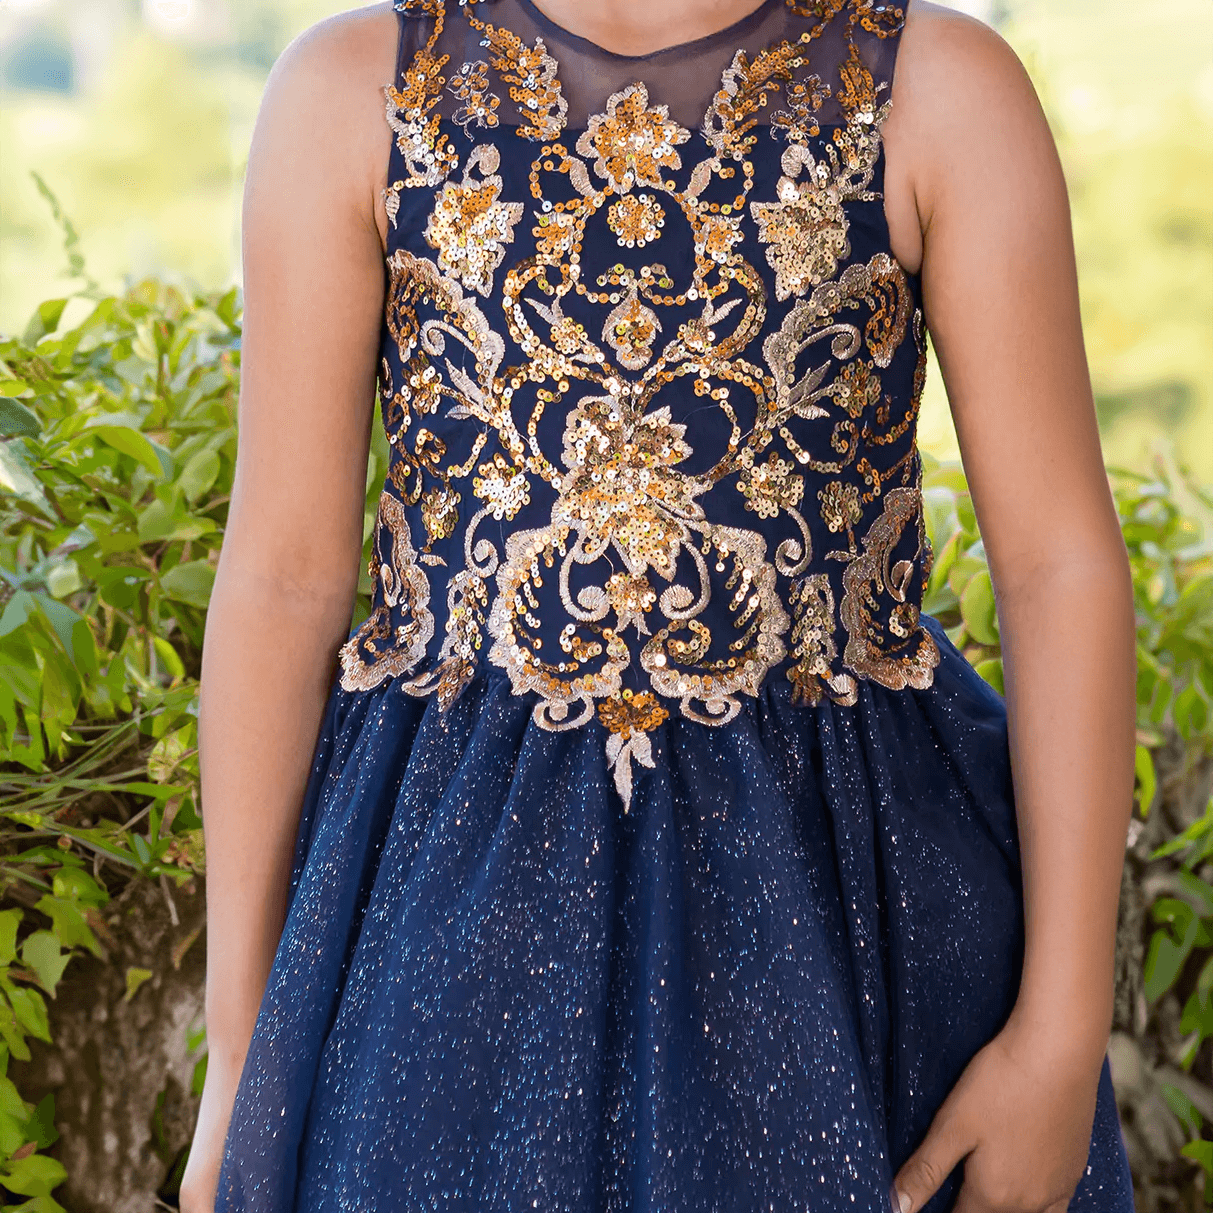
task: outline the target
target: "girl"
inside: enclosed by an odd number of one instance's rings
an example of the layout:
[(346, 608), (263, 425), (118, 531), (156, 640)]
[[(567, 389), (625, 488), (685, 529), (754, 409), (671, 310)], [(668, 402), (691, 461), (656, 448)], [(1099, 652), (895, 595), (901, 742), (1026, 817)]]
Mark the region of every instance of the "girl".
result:
[[(285, 53), (268, 87), (249, 165), (244, 229), (246, 306), (239, 474), (208, 623), (202, 713), (209, 905), (208, 1076), (182, 1203), (184, 1211), (885, 1211), (1130, 1213), (1133, 1197), (1106, 1064), (1117, 895), (1132, 790), (1134, 630), (1128, 567), (1103, 469), (1082, 341), (1066, 193), (1048, 129), (1023, 69), (989, 29), (920, 0), (529, 0), (403, 0), (324, 22)], [(938, 352), (997, 592), (1007, 699), (987, 687), (920, 605), (931, 563), (915, 434), (928, 331)], [(375, 388), (391, 449), (374, 535), (372, 612), (348, 640)]]

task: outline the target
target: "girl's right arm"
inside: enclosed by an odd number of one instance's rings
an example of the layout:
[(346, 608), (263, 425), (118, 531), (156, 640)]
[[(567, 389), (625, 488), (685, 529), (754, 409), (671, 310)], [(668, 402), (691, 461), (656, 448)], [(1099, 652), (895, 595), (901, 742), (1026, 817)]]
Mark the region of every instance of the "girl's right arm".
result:
[(208, 617), (203, 658), (200, 731), (208, 906), (206, 1015), (209, 1061), (199, 1118), (181, 1195), (183, 1213), (211, 1213), (236, 1088), (284, 920), (290, 868), (302, 797), (339, 647), (348, 631), (360, 557), (367, 457), (384, 289), (382, 189), (388, 144), (380, 89), (393, 75), (397, 23), (389, 6), (383, 5), (327, 21), (292, 44), (271, 74), (253, 138), (244, 199), (243, 244), (245, 304), (238, 462), (229, 518)]

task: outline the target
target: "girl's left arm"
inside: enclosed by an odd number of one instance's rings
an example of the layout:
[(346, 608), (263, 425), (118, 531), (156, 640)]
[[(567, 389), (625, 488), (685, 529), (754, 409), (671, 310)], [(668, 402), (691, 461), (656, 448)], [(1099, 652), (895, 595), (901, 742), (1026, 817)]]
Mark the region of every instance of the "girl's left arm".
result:
[[(983, 25), (919, 0), (910, 6), (886, 138), (890, 222), (910, 261), (921, 257), (926, 318), (943, 373), (995, 587), (1002, 644), (1013, 776), (1023, 863), (1026, 951), (1018, 999), (1004, 1028), (971, 1062), (895, 1182), (903, 1210), (917, 1213), (962, 1159), (966, 1178), (954, 1213), (1063, 1213), (1087, 1163), (1098, 1081), (1111, 1027), (1118, 894), (1132, 800), (1135, 715), (1135, 622), (1129, 565), (1103, 463), (1082, 334), (1068, 197), (1053, 139), (1027, 75), (1004, 41)], [(897, 222), (912, 209), (918, 231)]]

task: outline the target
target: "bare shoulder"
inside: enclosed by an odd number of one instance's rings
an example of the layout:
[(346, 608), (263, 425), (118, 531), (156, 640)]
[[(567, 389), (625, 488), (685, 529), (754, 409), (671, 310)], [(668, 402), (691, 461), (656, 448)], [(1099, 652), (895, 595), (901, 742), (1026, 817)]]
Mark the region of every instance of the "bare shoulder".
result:
[(911, 117), (977, 127), (997, 126), (1001, 120), (1040, 112), (1035, 93), (1022, 63), (1001, 35), (983, 22), (927, 0), (916, 0), (908, 9), (894, 84), (895, 105)]
[[(279, 58), (271, 74), (271, 87), (313, 88), (326, 85), (340, 89), (356, 83), (373, 81), (375, 90), (392, 81), (396, 51), (397, 19), (391, 3), (381, 3), (333, 15), (312, 26), (293, 40)], [(340, 100), (339, 95), (329, 93), (327, 100)]]
[(1010, 45), (994, 30), (978, 20), (928, 0), (915, 0), (909, 5), (894, 78), (892, 114), (885, 128), (889, 220), (911, 260), (921, 256), (921, 238), (916, 249), (912, 228), (925, 231), (938, 207), (945, 202), (951, 185), (967, 173), (986, 180), (1012, 173), (1057, 175), (1056, 152), (1048, 125), (1028, 73)]
[(267, 82), (250, 159), (250, 180), (266, 168), (284, 184), (289, 180), (323, 182), (347, 194), (368, 216), (381, 208), (376, 200), (386, 176), (390, 133), (384, 121), (383, 87), (393, 82), (397, 45), (398, 20), (390, 3), (382, 3), (329, 17), (300, 34), (280, 55)]

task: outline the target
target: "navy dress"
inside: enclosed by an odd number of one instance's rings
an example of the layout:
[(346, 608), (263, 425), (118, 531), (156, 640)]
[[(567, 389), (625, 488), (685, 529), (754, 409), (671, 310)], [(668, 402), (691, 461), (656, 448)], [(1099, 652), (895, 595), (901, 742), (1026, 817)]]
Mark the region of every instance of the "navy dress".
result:
[[(386, 204), (391, 222), (379, 392), (392, 453), (375, 535), (373, 612), (344, 646), (301, 814), (288, 915), (237, 1094), (219, 1190), (222, 1213), (888, 1213), (890, 1184), (968, 1061), (999, 1029), (1014, 1004), (1023, 950), (1021, 883), (1004, 705), (919, 607), (929, 567), (915, 429), (926, 364), (920, 281), (892, 257), (883, 206), (882, 130), (904, 11), (873, 0), (770, 0), (722, 32), (640, 57), (612, 54), (559, 28), (528, 0), (404, 0), (397, 79), (384, 90), (393, 141)], [(1131, 1213), (1131, 1183), (1106, 1064), (1086, 1173), (1071, 1211)], [(952, 1208), (960, 1170), (928, 1208)]]

